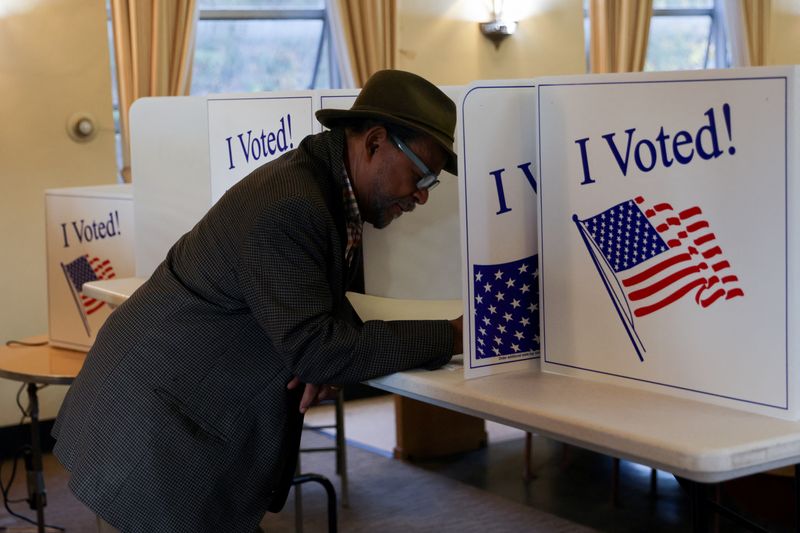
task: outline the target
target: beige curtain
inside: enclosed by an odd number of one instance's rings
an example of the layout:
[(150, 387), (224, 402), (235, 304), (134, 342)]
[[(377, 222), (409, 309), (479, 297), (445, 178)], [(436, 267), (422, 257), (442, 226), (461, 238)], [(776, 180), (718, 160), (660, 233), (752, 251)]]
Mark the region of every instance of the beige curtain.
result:
[(591, 71), (596, 73), (611, 72), (630, 72), (643, 70), (646, 56), (649, 29), (652, 12), (652, 0), (590, 0), (589, 12), (590, 16), (590, 61)]
[(724, 12), (731, 57), (731, 66), (740, 67), (766, 65), (768, 60), (767, 50), (771, 12), (771, 0), (724, 0)]
[(744, 18), (749, 56), (751, 66), (762, 66), (767, 64), (768, 59), (767, 55), (768, 49), (770, 20), (771, 14), (771, 0), (743, 0), (743, 4)]
[(129, 108), (136, 99), (147, 96), (166, 96), (187, 95), (190, 90), (195, 31), (197, 23), (197, 9), (196, 0), (111, 0), (111, 10), (118, 84), (120, 117), (123, 151), (123, 165), (122, 174), (125, 181), (130, 182), (130, 145)]
[(345, 52), (339, 54), (343, 80), (343, 84), (359, 87), (375, 72), (379, 70), (395, 68), (397, 25), (397, 13), (396, 0), (329, 0), (327, 5), (331, 12), (332, 30), (339, 49)]
[(769, 41), (769, 21), (772, 10), (772, 0), (740, 0), (739, 5), (741, 11), (743, 24), (738, 28), (731, 30), (731, 40), (738, 38), (746, 45), (747, 59), (741, 62), (741, 66), (759, 66), (767, 64), (767, 45)]

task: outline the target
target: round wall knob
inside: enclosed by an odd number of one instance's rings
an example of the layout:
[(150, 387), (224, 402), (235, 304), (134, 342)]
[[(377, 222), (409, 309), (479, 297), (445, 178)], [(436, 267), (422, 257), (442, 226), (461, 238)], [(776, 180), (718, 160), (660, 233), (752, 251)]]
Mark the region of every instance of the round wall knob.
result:
[(72, 139), (79, 142), (86, 142), (93, 138), (96, 132), (96, 129), (93, 117), (86, 113), (75, 113), (67, 120), (67, 132)]

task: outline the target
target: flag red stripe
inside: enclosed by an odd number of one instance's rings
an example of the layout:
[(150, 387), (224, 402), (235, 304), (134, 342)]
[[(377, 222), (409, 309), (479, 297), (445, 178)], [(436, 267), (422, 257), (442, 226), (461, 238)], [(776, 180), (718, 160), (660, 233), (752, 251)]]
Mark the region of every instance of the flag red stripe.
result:
[(638, 284), (646, 280), (652, 276), (678, 263), (692, 259), (689, 254), (683, 253), (672, 257), (652, 266), (635, 275), (625, 279), (622, 282), (623, 286), (628, 287)]
[(699, 207), (695, 206), (695, 207), (690, 208), (683, 211), (679, 213), (680, 218), (685, 220), (685, 219), (698, 215), (702, 213), (701, 209)]
[(719, 288), (708, 298), (704, 299), (700, 301), (701, 306), (704, 308), (708, 307), (725, 294), (725, 289)]
[(726, 260), (724, 260), (719, 262), (712, 265), (713, 270), (716, 272), (723, 269), (731, 267), (730, 266), (729, 262)]
[(673, 209), (671, 205), (667, 203), (661, 203), (654, 206), (653, 205), (653, 209), (657, 212), (663, 211), (666, 210), (671, 210)]
[[(710, 289), (720, 281), (717, 276), (713, 276), (706, 280), (706, 286), (700, 289), (695, 295), (695, 301), (697, 304), (701, 304), (702, 296), (706, 290)], [(723, 290), (723, 288), (718, 290)]]
[(722, 254), (722, 250), (719, 246), (715, 246), (715, 247), (710, 249), (703, 252), (702, 251), (702, 256), (706, 259)]
[(637, 301), (650, 296), (689, 275), (699, 272), (699, 267), (692, 265), (678, 271), (644, 288), (633, 291), (629, 294), (630, 300)]
[(708, 233), (708, 234), (701, 236), (694, 240), (694, 243), (699, 246), (705, 244), (705, 243), (715, 239), (715, 235), (712, 233)]
[(709, 223), (705, 221), (700, 221), (695, 223), (694, 223), (687, 226), (687, 230), (690, 232), (693, 232), (699, 229), (705, 228), (709, 227)]
[(105, 303), (105, 302), (100, 301), (96, 306), (92, 308), (87, 310), (86, 313), (90, 315), (91, 314), (92, 314), (101, 308)]
[(730, 275), (722, 278), (722, 282), (725, 283), (733, 282), (738, 281), (738, 277), (734, 275)]
[(683, 287), (664, 299), (651, 305), (642, 307), (634, 311), (634, 315), (637, 317), (642, 317), (659, 310), (676, 301), (693, 289), (704, 284), (704, 280), (702, 278), (698, 278)]
[(744, 297), (744, 293), (741, 289), (737, 288), (736, 289), (732, 289), (727, 292), (726, 299), (727, 300), (740, 296)]

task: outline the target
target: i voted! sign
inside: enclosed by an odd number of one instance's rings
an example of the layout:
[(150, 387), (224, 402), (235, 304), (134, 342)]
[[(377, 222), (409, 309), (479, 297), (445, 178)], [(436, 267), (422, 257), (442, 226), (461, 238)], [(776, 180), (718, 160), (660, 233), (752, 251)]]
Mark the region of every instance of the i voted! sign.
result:
[(790, 68), (569, 77), (539, 80), (537, 107), (540, 253), (542, 288), (542, 361), (544, 370), (623, 383), (786, 418), (798, 418), (795, 339), (789, 325), (795, 304), (789, 286), (797, 268), (792, 264), (794, 203), (789, 192), (796, 186), (797, 168), (790, 160), (789, 148), (796, 137), (793, 99), (796, 70)]
[(211, 179), (211, 202), (215, 203), (231, 186), (260, 166), (297, 147), (303, 138), (314, 132), (313, 91), (298, 91), (290, 93), (258, 93), (254, 94), (208, 97), (209, 156)]

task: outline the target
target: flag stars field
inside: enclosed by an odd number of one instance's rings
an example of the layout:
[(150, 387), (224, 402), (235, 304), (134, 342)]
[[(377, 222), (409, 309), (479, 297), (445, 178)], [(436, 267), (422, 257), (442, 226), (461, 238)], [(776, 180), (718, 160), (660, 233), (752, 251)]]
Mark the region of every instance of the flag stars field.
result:
[[(482, 265), (473, 265), (473, 290), (476, 296), (472, 299), (475, 313), (475, 326), (473, 344), (478, 359), (513, 355), (517, 357), (535, 354), (539, 349), (539, 344), (533, 340), (538, 337), (538, 284), (536, 280), (538, 273), (536, 255), (504, 264)], [(502, 282), (502, 290), (492, 290), (492, 286)]]

